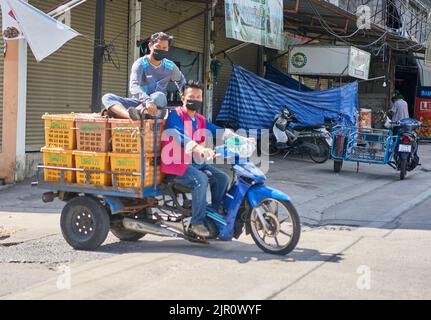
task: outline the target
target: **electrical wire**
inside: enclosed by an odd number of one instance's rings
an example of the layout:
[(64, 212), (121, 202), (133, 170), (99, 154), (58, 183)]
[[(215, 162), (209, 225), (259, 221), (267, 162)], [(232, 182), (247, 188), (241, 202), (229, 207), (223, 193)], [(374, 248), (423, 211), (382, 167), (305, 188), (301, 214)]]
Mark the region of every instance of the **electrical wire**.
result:
[[(120, 59), (117, 54), (116, 47), (113, 45), (107, 45), (109, 46), (105, 46), (104, 54), (104, 58), (105, 62), (109, 62), (112, 63), (116, 70), (120, 70), (121, 68), (121, 64)], [(114, 59), (115, 56), (116, 62)]]
[[(307, 0), (309, 3), (313, 11), (318, 17), (319, 22), (321, 25), (323, 29), (324, 29), (330, 34), (337, 38), (344, 43), (350, 46), (354, 45), (353, 44), (345, 40), (353, 36), (363, 29), (358, 28), (356, 31), (351, 34), (346, 36), (342, 36), (333, 31), (332, 28), (331, 28), (320, 14), (315, 6), (311, 0)], [(388, 31), (385, 31), (378, 39), (368, 44), (364, 45), (356, 45), (354, 46), (362, 48), (366, 48), (370, 47), (379, 42), (387, 35)]]
[[(364, 30), (358, 28), (356, 31), (349, 35), (345, 36), (340, 35), (333, 31), (333, 30), (328, 24), (318, 11), (314, 4), (311, 0), (307, 0), (313, 11), (318, 17), (319, 22), (324, 29), (330, 34), (337, 38), (344, 43), (348, 45), (353, 45), (353, 44), (345, 40), (355, 35), (359, 30)], [(365, 45), (354, 44), (356, 47), (363, 48), (369, 48), (373, 46), (379, 42), (389, 34), (390, 34), (387, 29), (379, 38), (372, 42)], [(420, 47), (415, 50), (420, 50), (425, 47), (418, 43), (413, 45), (406, 48), (395, 48), (388, 44), (388, 46), (395, 50), (400, 51), (408, 51), (416, 47)], [(408, 39), (403, 39), (402, 42), (408, 42)], [(379, 48), (378, 53), (379, 53), (381, 49), (384, 44)]]

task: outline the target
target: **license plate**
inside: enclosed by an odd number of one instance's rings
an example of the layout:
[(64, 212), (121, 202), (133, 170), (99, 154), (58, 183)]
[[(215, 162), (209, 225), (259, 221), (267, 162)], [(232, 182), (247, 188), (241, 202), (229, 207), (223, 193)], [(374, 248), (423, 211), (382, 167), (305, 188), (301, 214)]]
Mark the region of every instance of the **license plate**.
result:
[(400, 144), (399, 146), (399, 150), (397, 151), (402, 152), (411, 152), (411, 145), (406, 145)]

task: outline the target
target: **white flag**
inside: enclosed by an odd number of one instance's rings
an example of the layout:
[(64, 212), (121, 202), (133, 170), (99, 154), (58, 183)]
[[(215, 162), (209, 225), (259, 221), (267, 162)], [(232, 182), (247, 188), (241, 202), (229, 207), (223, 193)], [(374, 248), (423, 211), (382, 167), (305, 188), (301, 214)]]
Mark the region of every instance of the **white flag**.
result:
[(37, 61), (39, 62), (56, 51), (70, 40), (80, 35), (80, 34), (68, 26), (54, 19), (36, 8), (21, 0), (2, 0), (2, 12), (7, 6), (3, 6), (6, 2), (16, 20), (19, 30), (27, 41)]

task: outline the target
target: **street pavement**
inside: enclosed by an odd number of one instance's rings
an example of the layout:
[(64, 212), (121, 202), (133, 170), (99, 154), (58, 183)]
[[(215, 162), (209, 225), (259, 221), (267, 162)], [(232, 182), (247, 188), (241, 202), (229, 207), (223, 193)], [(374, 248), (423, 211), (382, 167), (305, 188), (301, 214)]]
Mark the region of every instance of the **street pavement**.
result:
[(135, 243), (119, 242), (111, 233), (101, 248), (93, 252), (74, 251), (63, 240), (59, 226), (59, 213), (63, 205), (59, 200), (46, 205), (40, 200), (42, 191), (29, 186), (30, 180), (0, 193), (0, 299), (431, 299), (431, 293), (431, 253), (429, 249), (431, 241), (431, 145), (423, 144), (420, 155), (423, 165), (408, 175), (406, 181), (399, 181), (399, 174), (390, 167), (361, 164), (358, 171), (355, 163), (345, 163), (341, 174), (334, 174), (331, 161), (321, 165), (315, 164), (307, 159), (274, 157), (268, 175), (268, 185), (281, 189), (289, 195), (300, 213), (303, 224), (303, 231), (297, 248), (286, 257), (273, 256), (260, 251), (249, 236), (242, 236), (238, 241), (212, 243), (208, 245), (193, 244), (182, 240), (148, 236)]

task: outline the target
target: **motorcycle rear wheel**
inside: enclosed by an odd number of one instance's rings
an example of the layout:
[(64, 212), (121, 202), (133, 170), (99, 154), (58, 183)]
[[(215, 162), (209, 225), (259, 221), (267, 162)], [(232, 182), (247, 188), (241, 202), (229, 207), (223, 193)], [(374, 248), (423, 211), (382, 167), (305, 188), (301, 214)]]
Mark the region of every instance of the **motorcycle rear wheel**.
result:
[[(250, 213), (249, 219), (247, 219), (247, 229), (251, 231), (251, 235), (256, 245), (265, 252), (276, 255), (286, 255), (295, 249), (300, 237), (301, 229), (300, 218), (295, 208), (290, 201), (286, 201), (275, 199), (266, 199), (261, 202), (257, 208), (254, 208)], [(257, 212), (258, 208), (262, 209), (264, 211), (263, 215), (268, 226), (268, 230), (264, 229), (258, 217)], [(288, 240), (285, 244), (281, 244), (279, 238), (283, 235)]]
[(400, 166), (400, 180), (404, 180), (406, 176), (407, 172), (407, 159), (401, 159)]
[(329, 159), (330, 151), (329, 145), (325, 142), (327, 141), (323, 139), (318, 139), (316, 142), (316, 144), (319, 148), (320, 152), (319, 155), (314, 155), (310, 153), (309, 155), (311, 160), (315, 162), (315, 163), (322, 164), (326, 162)]

